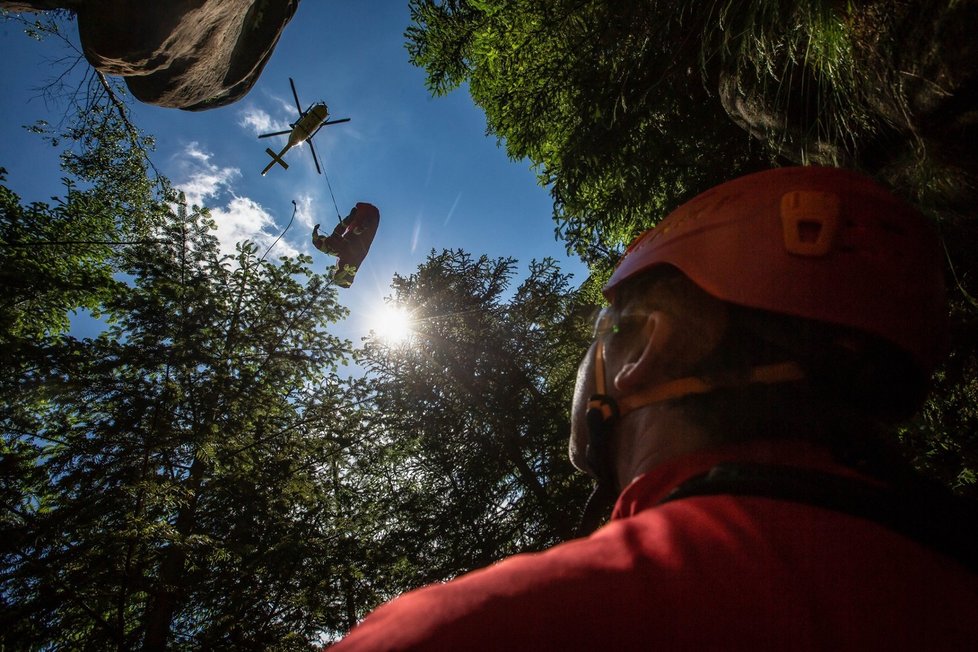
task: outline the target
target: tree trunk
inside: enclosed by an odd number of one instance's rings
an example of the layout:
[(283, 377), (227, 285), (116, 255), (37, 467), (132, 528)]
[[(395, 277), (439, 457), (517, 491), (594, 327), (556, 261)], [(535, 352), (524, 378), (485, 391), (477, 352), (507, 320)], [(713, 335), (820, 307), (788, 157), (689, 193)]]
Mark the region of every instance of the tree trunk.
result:
[(192, 497), (188, 503), (178, 514), (176, 528), (180, 538), (179, 543), (170, 546), (166, 552), (160, 566), (159, 577), (159, 588), (155, 595), (155, 599), (149, 602), (145, 618), (146, 632), (142, 649), (147, 652), (161, 652), (165, 650), (181, 590), (180, 586), (185, 567), (186, 553), (183, 542), (194, 530), (196, 523), (196, 510), (199, 494), (206, 468), (206, 462), (198, 455), (191, 466), (188, 486)]

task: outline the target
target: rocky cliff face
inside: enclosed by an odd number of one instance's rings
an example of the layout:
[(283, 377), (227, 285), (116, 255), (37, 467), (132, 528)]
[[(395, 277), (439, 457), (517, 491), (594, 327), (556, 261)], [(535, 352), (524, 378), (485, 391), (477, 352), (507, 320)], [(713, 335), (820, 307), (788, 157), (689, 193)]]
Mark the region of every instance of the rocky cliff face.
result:
[(2, 8), (23, 11), (68, 9), (76, 13), (80, 39), (86, 57), (95, 68), (107, 74), (123, 76), (133, 95), (143, 102), (189, 110), (202, 110), (232, 103), (244, 95), (254, 84), (275, 46), (282, 31), (297, 9), (299, 0), (0, 0)]
[(978, 20), (978, 4), (975, 0), (934, 2), (915, 0), (868, 0), (850, 4), (845, 26), (850, 76), (844, 88), (834, 84), (804, 58), (780, 62), (769, 75), (733, 60), (719, 74), (719, 94), (724, 107), (734, 121), (757, 138), (771, 143), (781, 156), (795, 163), (854, 166), (864, 169), (926, 204), (937, 202), (971, 214), (978, 194), (978, 60), (978, 42), (973, 33)]

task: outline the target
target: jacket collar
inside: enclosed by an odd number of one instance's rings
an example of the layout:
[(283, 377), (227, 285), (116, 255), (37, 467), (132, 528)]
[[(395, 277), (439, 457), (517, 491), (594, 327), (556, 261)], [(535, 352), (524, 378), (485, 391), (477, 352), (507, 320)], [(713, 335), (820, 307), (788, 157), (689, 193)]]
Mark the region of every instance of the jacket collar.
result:
[(706, 473), (718, 464), (729, 462), (748, 462), (758, 464), (783, 465), (823, 471), (853, 477), (860, 477), (858, 473), (834, 460), (830, 451), (825, 447), (802, 441), (782, 440), (761, 440), (714, 447), (679, 456), (666, 461), (638, 477), (625, 488), (619, 497), (612, 515), (612, 519), (627, 518), (656, 505), (674, 489), (688, 480)]

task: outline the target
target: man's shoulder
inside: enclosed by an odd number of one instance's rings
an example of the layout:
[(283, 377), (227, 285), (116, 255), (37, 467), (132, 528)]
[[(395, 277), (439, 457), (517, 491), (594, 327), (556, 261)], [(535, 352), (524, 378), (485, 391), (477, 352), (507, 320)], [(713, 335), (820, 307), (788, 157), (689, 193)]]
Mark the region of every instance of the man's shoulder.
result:
[[(742, 642), (744, 647), (770, 647), (787, 635), (814, 642), (827, 635), (815, 626), (820, 622), (833, 622), (832, 640), (925, 640), (934, 628), (913, 625), (911, 614), (929, 613), (927, 617), (952, 624), (978, 609), (974, 578), (960, 577), (960, 568), (932, 552), (869, 521), (806, 505), (755, 497), (707, 496), (676, 501), (615, 520), (587, 538), (571, 541), (540, 553), (518, 555), (448, 582), (411, 592), (377, 610), (341, 644), (340, 649), (639, 649), (654, 645), (708, 646), (721, 640)], [(905, 631), (863, 633), (860, 623), (880, 616), (905, 625)], [(958, 613), (932, 612), (940, 593), (954, 596)], [(959, 635), (978, 635), (978, 629), (970, 626)], [(934, 578), (940, 578), (941, 591), (934, 591)], [(759, 618), (770, 625), (756, 627)]]
[[(542, 552), (520, 554), (446, 582), (432, 585), (410, 592), (377, 609), (342, 642), (340, 649), (401, 649), (424, 648), (453, 649), (506, 649), (505, 641), (519, 642), (520, 646), (539, 637), (541, 631), (549, 632), (548, 643), (553, 644), (556, 630), (578, 619), (593, 616), (593, 610), (611, 604), (616, 590), (615, 567), (610, 552), (615, 543), (607, 536), (571, 541)], [(625, 574), (628, 563), (617, 569)]]
[(594, 623), (611, 622), (620, 615), (628, 619), (654, 594), (669, 602), (662, 585), (655, 589), (656, 579), (677, 573), (670, 556), (676, 549), (668, 537), (669, 528), (647, 521), (677, 518), (675, 515), (650, 513), (612, 522), (588, 538), (576, 539), (541, 552), (517, 555), (444, 583), (431, 585), (405, 594), (375, 611), (343, 641), (340, 649), (484, 649), (504, 649), (511, 645), (523, 649), (532, 648), (534, 640), (545, 648), (605, 647), (609, 633)]

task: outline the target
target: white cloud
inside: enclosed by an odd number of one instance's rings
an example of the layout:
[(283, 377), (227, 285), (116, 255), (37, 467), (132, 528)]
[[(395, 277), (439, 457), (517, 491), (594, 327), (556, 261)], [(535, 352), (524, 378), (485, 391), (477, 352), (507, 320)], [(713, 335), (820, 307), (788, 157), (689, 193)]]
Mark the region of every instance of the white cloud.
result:
[[(273, 217), (259, 204), (250, 198), (234, 196), (226, 207), (212, 208), (211, 215), (217, 225), (216, 234), (223, 253), (233, 253), (237, 243), (246, 239), (258, 243), (260, 256), (280, 236), (279, 229)], [(275, 246), (269, 254), (269, 259), (274, 260), (279, 256), (285, 255), (294, 256), (300, 252), (283, 238)]]
[(230, 191), (232, 179), (240, 175), (240, 169), (233, 167), (221, 167), (212, 163), (210, 153), (203, 150), (197, 142), (191, 142), (183, 152), (183, 172), (188, 180), (176, 184), (177, 188), (185, 193), (188, 205), (204, 206), (208, 204), (207, 199), (216, 199), (222, 191)]
[(451, 220), (454, 213), (457, 207), (459, 202), (462, 195), (461, 190), (457, 195), (444, 221), (443, 226), (447, 226)]
[(284, 121), (273, 119), (265, 110), (250, 106), (240, 112), (238, 124), (242, 127), (250, 130), (257, 134), (267, 133), (289, 129), (288, 123)]
[(281, 112), (293, 117), (293, 119), (297, 118), (298, 116), (294, 102), (291, 98), (287, 100), (281, 97), (277, 96), (273, 98), (278, 104)]
[(414, 254), (417, 249), (420, 237), (422, 225), (422, 215), (419, 213), (416, 217), (412, 234), (410, 251)]
[(185, 156), (205, 164), (209, 162), (211, 155), (200, 148), (199, 143), (195, 141), (189, 143), (184, 152)]
[(315, 223), (317, 223), (317, 218), (313, 203), (314, 199), (310, 194), (305, 194), (299, 196), (296, 201), (297, 207), (296, 219), (299, 225), (307, 229), (311, 230)]
[[(222, 253), (233, 255), (238, 241), (251, 240), (259, 246), (259, 256), (279, 238), (281, 228), (270, 213), (256, 201), (248, 197), (236, 195), (233, 183), (241, 174), (239, 168), (219, 166), (212, 161), (212, 155), (194, 141), (184, 149), (180, 161), (180, 174), (186, 179), (174, 185), (185, 194), (188, 204), (208, 207), (212, 218), (216, 224), (215, 234), (219, 241)], [(300, 200), (296, 218), (299, 223), (308, 226), (312, 224), (311, 198), (305, 197)], [(297, 248), (282, 238), (269, 253), (269, 259), (274, 260), (279, 256), (285, 255), (294, 256), (300, 252)]]

